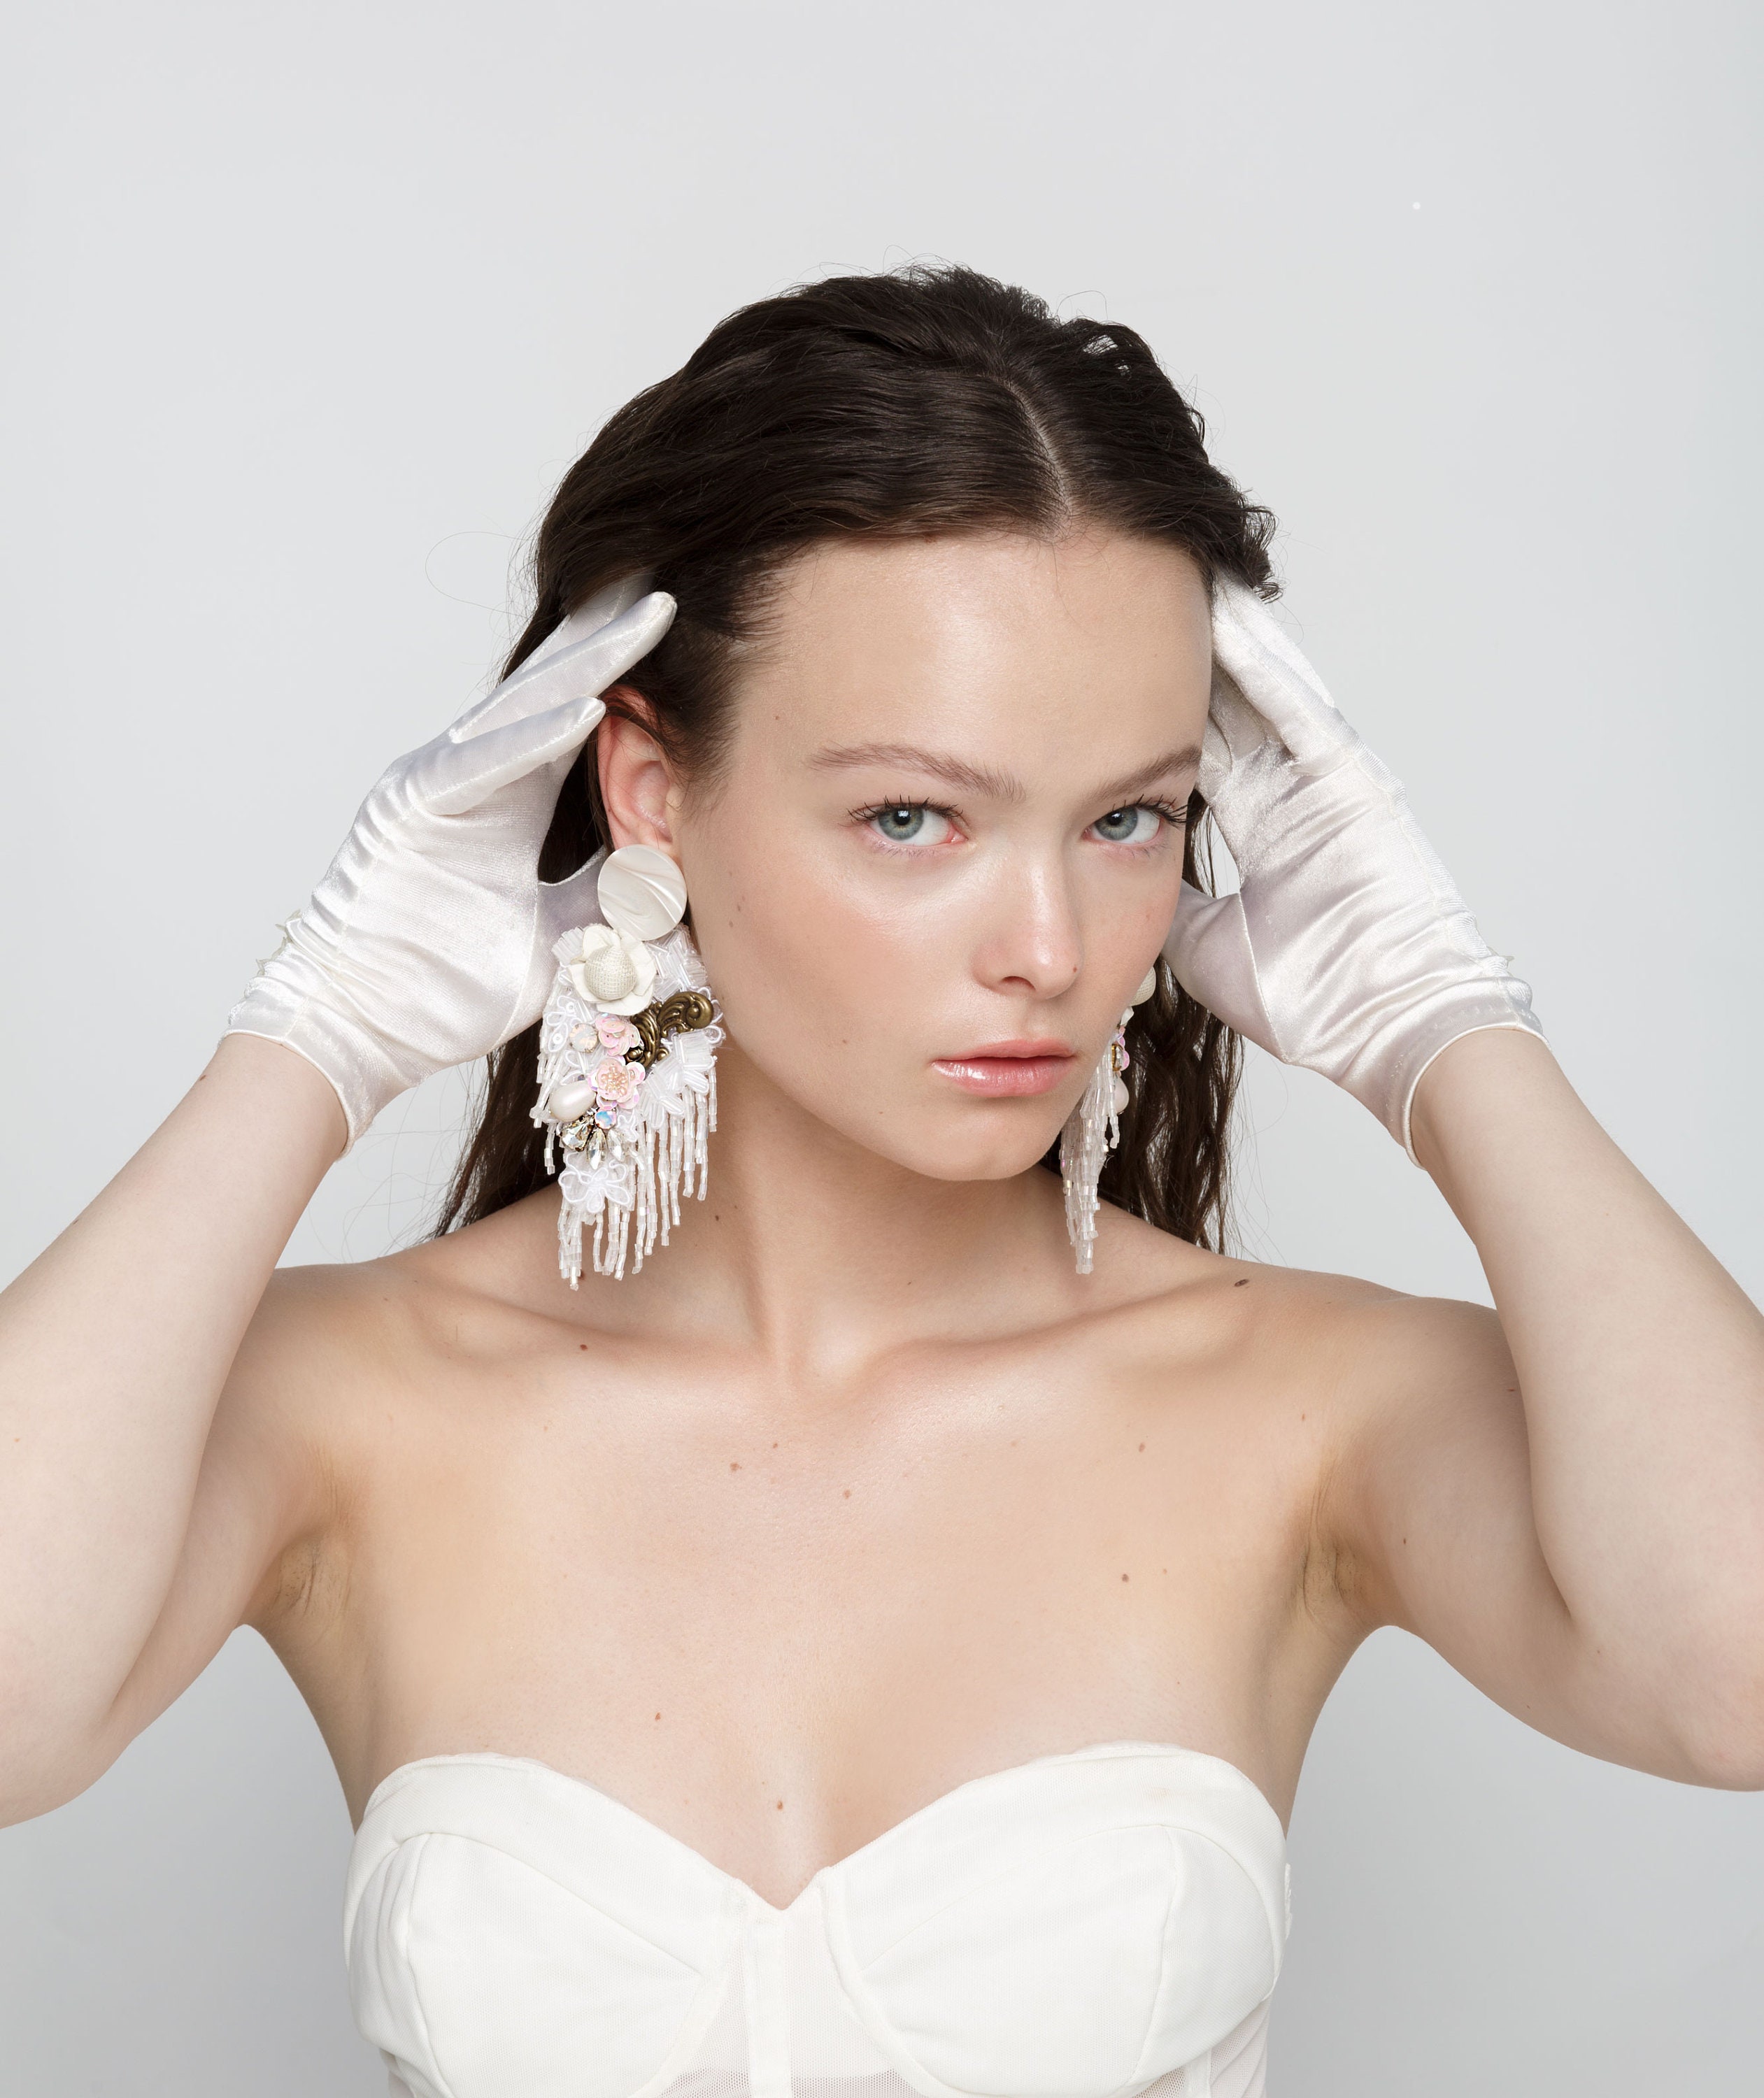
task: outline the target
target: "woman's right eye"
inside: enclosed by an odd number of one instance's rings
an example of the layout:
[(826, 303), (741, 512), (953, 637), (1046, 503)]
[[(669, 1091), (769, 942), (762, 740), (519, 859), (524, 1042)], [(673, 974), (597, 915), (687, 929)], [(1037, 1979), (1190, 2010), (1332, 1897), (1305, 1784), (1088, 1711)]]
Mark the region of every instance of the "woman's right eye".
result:
[(950, 832), (950, 818), (926, 803), (898, 803), (879, 807), (868, 813), (867, 821), (878, 835), (893, 845), (942, 843)]

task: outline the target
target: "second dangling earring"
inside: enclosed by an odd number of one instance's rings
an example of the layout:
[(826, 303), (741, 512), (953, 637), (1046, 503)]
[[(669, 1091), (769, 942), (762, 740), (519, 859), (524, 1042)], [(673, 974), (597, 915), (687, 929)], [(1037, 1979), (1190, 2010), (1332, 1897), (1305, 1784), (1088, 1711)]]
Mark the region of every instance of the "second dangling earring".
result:
[(1100, 1175), (1108, 1155), (1120, 1141), (1119, 1117), (1129, 1105), (1130, 1092), (1122, 1074), (1130, 1064), (1125, 1034), (1134, 1008), (1152, 998), (1157, 986), (1157, 972), (1155, 962), (1134, 994), (1078, 1103), (1060, 1132), (1060, 1157), (1068, 1237), (1074, 1250), (1077, 1273), (1091, 1273)]
[(593, 1271), (622, 1279), (634, 1232), (634, 1271), (680, 1217), (680, 1196), (706, 1193), (708, 1134), (716, 1128), (715, 1050), (725, 1034), (696, 944), (683, 922), (687, 891), (678, 866), (660, 850), (634, 845), (610, 853), (597, 877), (602, 923), (567, 932), (552, 948), (559, 967), (542, 1017), (538, 1095), (530, 1118), (546, 1130), (546, 1171), (560, 1150), (559, 1272), (574, 1289), (582, 1272), (582, 1231), (591, 1220)]

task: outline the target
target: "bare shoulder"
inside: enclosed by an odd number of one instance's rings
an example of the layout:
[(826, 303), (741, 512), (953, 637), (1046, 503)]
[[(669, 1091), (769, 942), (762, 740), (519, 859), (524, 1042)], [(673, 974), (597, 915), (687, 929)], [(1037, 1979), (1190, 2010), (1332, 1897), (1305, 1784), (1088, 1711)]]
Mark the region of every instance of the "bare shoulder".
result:
[(370, 1264), (291, 1266), (274, 1272), (239, 1347), (218, 1403), (205, 1452), (195, 1512), (237, 1505), (247, 1497), (264, 1512), (261, 1562), (239, 1620), (265, 1633), (302, 1582), (297, 1569), (311, 1565), (336, 1526), (340, 1510), (338, 1430), (361, 1406), (372, 1384), (375, 1341), (384, 1329), (375, 1316), (379, 1296)]
[(1353, 1387), (1362, 1368), (1405, 1346), (1424, 1354), (1450, 1341), (1461, 1313), (1475, 1321), (1479, 1307), (1414, 1297), (1349, 1274), (1289, 1267), (1200, 1248), (1116, 1211), (1096, 1256), (1099, 1275), (1107, 1265), (1119, 1278), (1118, 1293), (1143, 1319), (1148, 1338), (1165, 1340), (1183, 1354), (1197, 1345), (1237, 1357), (1266, 1376), (1284, 1362), (1319, 1393)]
[(205, 1458), (204, 1492), (217, 1505), (235, 1503), (244, 1493), (264, 1512), (267, 1550), (260, 1577), (240, 1620), (266, 1633), (346, 1526), (353, 1490), (378, 1443), (410, 1426), (411, 1407), (434, 1387), (450, 1355), (485, 1345), (484, 1328), (502, 1307), (483, 1284), (470, 1248), (441, 1258), (429, 1245), (364, 1262), (292, 1266), (275, 1271), (243, 1338), (217, 1409)]
[(1463, 1300), (1413, 1295), (1345, 1276), (1277, 1269), (1257, 1271), (1271, 1315), (1265, 1331), (1273, 1360), (1303, 1383), (1319, 1432), (1313, 1553), (1362, 1632), (1393, 1623), (1424, 1638), (1455, 1660), (1455, 1643), (1441, 1637), (1441, 1600), (1460, 1582), (1534, 1610), (1551, 1587), (1537, 1543), (1530, 1492), (1529, 1443), (1519, 1377), (1499, 1317), (1491, 1308)]
[(399, 1255), (363, 1262), (295, 1266), (276, 1270), (244, 1337), (222, 1403), (222, 1415), (252, 1420), (261, 1431), (274, 1425), (290, 1434), (314, 1431), (329, 1408), (355, 1401), (379, 1371), (393, 1367), (421, 1318), (419, 1288)]
[(387, 1415), (387, 1396), (413, 1364), (411, 1291), (395, 1262), (292, 1267), (274, 1272), (241, 1340), (209, 1424), (178, 1558), (160, 1611), (113, 1706), (100, 1768), (196, 1678), (235, 1628), (249, 1625), (281, 1651), (279, 1632), (297, 1617), (311, 1622), (314, 1595), (336, 1585), (342, 1559), (336, 1547), (347, 1528), (352, 1456)]
[(1199, 1307), (1230, 1318), (1225, 1336), (1231, 1344), (1297, 1352), (1321, 1389), (1332, 1390), (1345, 1408), (1380, 1403), (1430, 1379), (1485, 1376), (1492, 1367), (1510, 1368), (1503, 1328), (1494, 1310), (1466, 1301), (1415, 1295), (1354, 1275), (1265, 1262), (1197, 1247), (1117, 1212), (1111, 1245), (1165, 1319), (1191, 1327)]
[(1518, 1378), (1498, 1315), (1472, 1301), (1412, 1295), (1353, 1275), (1301, 1269), (1210, 1253), (1117, 1215), (1110, 1242), (1123, 1271), (1121, 1312), (1134, 1332), (1134, 1349), (1177, 1393), (1204, 1385), (1262, 1462), (1282, 1468), (1310, 1508), (1310, 1555), (1365, 1630), (1388, 1622), (1413, 1626), (1392, 1555), (1410, 1550), (1417, 1525), (1479, 1499), (1482, 1524), (1508, 1532), (1494, 1548), (1521, 1554), (1530, 1528), (1525, 1429)]
[(304, 1389), (315, 1398), (329, 1385), (406, 1380), (413, 1358), (468, 1354), (487, 1345), (498, 1354), (519, 1345), (524, 1331), (534, 1345), (555, 1331), (555, 1311), (547, 1313), (531, 1282), (532, 1220), (521, 1203), (454, 1232), (363, 1262), (279, 1269), (241, 1352), (265, 1382)]

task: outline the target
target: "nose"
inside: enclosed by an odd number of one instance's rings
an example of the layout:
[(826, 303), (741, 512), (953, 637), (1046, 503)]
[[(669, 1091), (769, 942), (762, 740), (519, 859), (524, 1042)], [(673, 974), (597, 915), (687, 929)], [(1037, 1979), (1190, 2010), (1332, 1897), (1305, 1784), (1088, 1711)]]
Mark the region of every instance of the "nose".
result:
[(1076, 982), (1082, 968), (1083, 946), (1075, 902), (1065, 871), (1058, 861), (1032, 862), (1011, 854), (996, 869), (986, 901), (986, 921), (975, 953), (975, 972), (989, 988), (1044, 1000), (1059, 997)]

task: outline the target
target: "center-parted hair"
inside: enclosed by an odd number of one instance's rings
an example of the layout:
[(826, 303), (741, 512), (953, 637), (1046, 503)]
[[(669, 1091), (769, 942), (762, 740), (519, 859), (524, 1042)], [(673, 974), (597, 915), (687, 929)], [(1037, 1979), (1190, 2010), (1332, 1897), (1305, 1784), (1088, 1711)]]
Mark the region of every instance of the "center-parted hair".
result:
[[(1203, 424), (1136, 333), (1117, 323), (1057, 318), (1040, 298), (960, 266), (914, 265), (893, 272), (829, 279), (743, 308), (718, 324), (681, 370), (640, 393), (613, 415), (564, 478), (538, 532), (533, 558), (533, 615), (504, 668), (512, 671), (576, 608), (603, 586), (642, 569), (678, 602), (669, 632), (623, 681), (648, 704), (643, 722), (695, 779), (713, 780), (726, 748), (732, 690), (744, 653), (764, 636), (770, 584), (792, 555), (827, 538), (1008, 530), (1047, 537), (1097, 524), (1182, 548), (1209, 583), (1226, 575), (1272, 595), (1267, 550), (1275, 522), (1206, 457)], [(1157, 990), (1128, 1025), (1130, 1105), (1100, 1185), (1104, 1197), (1182, 1239), (1222, 1249), (1226, 1229), (1229, 1122), (1241, 1063), (1238, 1038), (1182, 990), (1162, 962)], [(492, 1053), (483, 1107), (442, 1205), (438, 1231), (473, 1222), (546, 1186), (542, 1133), (529, 1119), (537, 1066), (538, 1024)], [(539, 860), (542, 878), (561, 879), (609, 839), (590, 742), (566, 779)], [(1210, 890), (1203, 801), (1194, 796), (1184, 853), (1185, 878)]]

